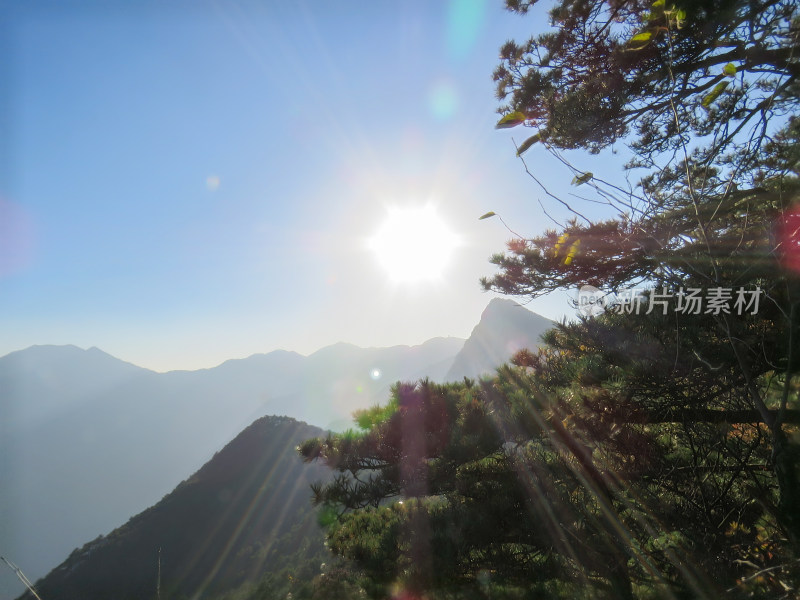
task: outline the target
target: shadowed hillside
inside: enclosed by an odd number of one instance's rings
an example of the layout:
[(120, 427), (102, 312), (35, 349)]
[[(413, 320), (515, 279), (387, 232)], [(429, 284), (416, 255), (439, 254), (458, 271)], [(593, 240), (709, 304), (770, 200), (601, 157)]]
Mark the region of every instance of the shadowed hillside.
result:
[(160, 598), (206, 597), (283, 569), (317, 569), (327, 556), (316, 514), (310, 503), (310, 483), (328, 477), (327, 469), (302, 463), (294, 448), (304, 439), (322, 434), (322, 430), (286, 417), (265, 417), (254, 422), (197, 472), (154, 506), (129, 520), (124, 526), (77, 549), (59, 566), (37, 583), (37, 590), (45, 600), (147, 599), (156, 597), (160, 554)]

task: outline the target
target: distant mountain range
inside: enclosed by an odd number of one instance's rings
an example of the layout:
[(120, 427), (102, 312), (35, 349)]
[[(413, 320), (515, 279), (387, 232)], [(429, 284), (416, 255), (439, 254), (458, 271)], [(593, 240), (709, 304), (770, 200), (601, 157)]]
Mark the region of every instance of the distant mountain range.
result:
[[(118, 360), (96, 348), (84, 350), (71, 346), (36, 346), (0, 357), (0, 552), (18, 564), (32, 580), (42, 575), (77, 546), (111, 529), (156, 501), (258, 417), (281, 414), (327, 429), (347, 429), (352, 411), (383, 402), (393, 382), (428, 378), (440, 382), (489, 373), (522, 347), (533, 347), (552, 322), (508, 300), (492, 299), (468, 340), (438, 337), (415, 347), (361, 348), (340, 342), (307, 356), (281, 350), (226, 362), (212, 369), (158, 373)], [(23, 591), (12, 572), (0, 569), (0, 600), (8, 599)]]

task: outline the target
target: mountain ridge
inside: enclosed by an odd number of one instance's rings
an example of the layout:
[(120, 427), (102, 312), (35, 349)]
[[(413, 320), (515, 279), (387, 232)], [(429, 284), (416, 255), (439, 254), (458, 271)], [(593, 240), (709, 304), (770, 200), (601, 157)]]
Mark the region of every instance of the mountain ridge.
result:
[(490, 374), (501, 364), (507, 361), (518, 351), (526, 348), (534, 351), (542, 344), (541, 337), (543, 333), (555, 325), (553, 321), (529, 310), (512, 300), (500, 298), (493, 298), (484, 310), (478, 323), (473, 329), (447, 373), (446, 380), (451, 381), (459, 380), (465, 377), (472, 378)]
[(279, 348), (265, 352), (256, 352), (246, 356), (227, 359), (218, 364), (212, 366), (193, 369), (171, 369), (164, 371), (159, 371), (142, 366), (114, 355), (96, 346), (84, 348), (74, 344), (35, 344), (19, 349), (10, 351), (0, 357), (0, 362), (8, 360), (16, 360), (22, 357), (27, 359), (31, 353), (36, 353), (41, 350), (52, 351), (67, 351), (72, 352), (76, 355), (100, 355), (141, 370), (159, 374), (180, 373), (193, 373), (213, 370), (228, 364), (273, 355), (291, 355), (303, 358), (308, 358), (328, 349), (349, 348), (368, 351), (372, 350), (401, 349), (413, 349), (437, 343), (463, 343), (467, 339), (454, 336), (435, 336), (417, 344), (395, 344), (388, 346), (361, 346), (347, 342), (337, 342), (322, 347), (307, 354), (303, 354), (294, 350), (283, 349)]
[[(161, 373), (135, 366), (102, 351), (66, 346), (64, 364), (35, 367), (35, 355), (57, 356), (62, 346), (36, 346), (0, 357), (0, 389), (5, 390), (0, 405), (0, 526), (0, 548), (32, 578), (37, 578), (79, 544), (115, 528), (121, 521), (153, 504), (257, 418), (266, 415), (286, 415), (325, 429), (343, 430), (350, 426), (352, 411), (385, 402), (395, 381), (447, 380), (458, 359), (477, 344), (479, 358), (467, 364), (465, 374), (472, 378), (510, 358), (505, 341), (483, 336), (479, 322), (469, 339), (441, 337), (413, 346), (400, 345), (382, 348), (363, 348), (350, 344), (330, 345), (307, 356), (283, 349), (224, 362), (212, 368), (193, 371), (178, 370)], [(484, 312), (506, 314), (510, 322), (529, 311), (513, 303), (491, 302)], [(7, 589), (19, 590), (13, 575), (0, 570), (0, 600), (10, 597)], [(91, 375), (92, 365), (102, 365), (100, 376)], [(498, 351), (485, 352), (485, 345), (498, 345)], [(517, 326), (511, 324), (506, 335), (516, 334)], [(467, 344), (473, 336), (481, 343)]]

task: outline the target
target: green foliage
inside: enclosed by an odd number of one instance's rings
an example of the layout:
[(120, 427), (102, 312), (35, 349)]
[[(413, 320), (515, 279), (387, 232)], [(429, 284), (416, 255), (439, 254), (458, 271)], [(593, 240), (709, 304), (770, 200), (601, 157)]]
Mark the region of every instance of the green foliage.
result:
[(354, 415), (354, 421), (361, 430), (368, 430), (386, 421), (397, 411), (398, 407), (397, 403), (394, 398), (384, 406), (375, 406), (369, 409), (358, 410)]
[[(769, 544), (769, 552), (749, 561), (761, 568), (774, 568), (770, 590), (793, 579), (782, 567), (791, 557), (777, 540), (777, 488), (774, 473), (766, 467), (770, 461), (769, 432), (760, 424), (689, 421), (664, 415), (678, 404), (689, 410), (704, 402), (739, 402), (742, 392), (725, 384), (699, 360), (677, 364), (678, 372), (665, 372), (662, 365), (674, 359), (674, 343), (664, 325), (641, 317), (634, 328), (614, 314), (557, 328), (548, 335), (548, 349), (517, 355), (518, 366), (504, 366), (495, 378), (476, 384), (405, 384), (394, 387), (398, 410), (357, 440), (337, 435), (307, 444), (306, 460), (320, 459), (340, 473), (330, 484), (317, 487), (318, 500), (341, 508), (327, 535), (330, 550), (353, 564), (359, 586), (374, 598), (385, 598), (400, 589), (434, 598), (463, 597), (523, 598), (527, 589), (551, 598), (574, 598), (578, 589), (591, 598), (654, 597), (667, 594), (713, 599), (750, 572), (741, 561), (760, 545)], [(378, 488), (385, 492), (376, 502), (364, 503)], [(687, 390), (705, 390), (706, 397), (687, 396)]]
[[(608, 508), (620, 491), (611, 491), (612, 479), (595, 464), (585, 445), (564, 428), (564, 412), (536, 381), (517, 369), (505, 368), (496, 379), (474, 387), (463, 383), (437, 387), (428, 382), (397, 387), (399, 411), (353, 446), (336, 437), (307, 445), (306, 459), (321, 459), (341, 473), (331, 484), (317, 488), (318, 502), (338, 502), (343, 514), (329, 531), (328, 542), (333, 552), (354, 562), (367, 576), (362, 584), (376, 597), (385, 597), (393, 586), (415, 591), (454, 592), (481, 589), (483, 574), (490, 574), (491, 588), (518, 594), (531, 585), (541, 590), (562, 585), (572, 593), (578, 586), (620, 591), (631, 554), (629, 545), (619, 535), (620, 520), (609, 519)], [(386, 493), (369, 507), (362, 501), (379, 488)]]
[[(707, 135), (713, 128), (726, 125), (736, 132), (788, 111), (797, 96), (796, 79), (800, 71), (797, 30), (798, 8), (793, 0), (714, 0), (707, 2), (615, 2), (598, 0), (578, 3), (567, 0), (553, 1), (550, 13), (553, 30), (522, 42), (508, 42), (501, 48), (501, 63), (494, 73), (498, 97), (507, 102), (499, 109), (503, 114), (524, 116), (511, 119), (512, 124), (529, 124), (558, 148), (584, 148), (594, 152), (629, 135), (641, 156), (637, 163), (650, 166), (663, 153), (680, 149), (689, 134)], [(702, 102), (723, 77), (729, 77), (741, 73), (732, 102), (706, 114)], [(720, 154), (730, 151), (741, 160), (757, 148), (723, 134), (700, 154)], [(509, 10), (525, 13), (533, 2), (508, 1)], [(676, 132), (675, 119), (680, 122), (684, 133)]]
[[(669, 589), (693, 596), (701, 593), (783, 598), (797, 588), (797, 560), (800, 555), (800, 466), (796, 382), (800, 367), (800, 267), (796, 218), (800, 197), (798, 158), (799, 5), (791, 1), (629, 2), (569, 2), (555, 2), (550, 16), (556, 29), (521, 44), (507, 42), (495, 75), (504, 111), (522, 112), (551, 150), (581, 148), (594, 153), (622, 139), (635, 154), (628, 166), (645, 169), (637, 190), (626, 192), (592, 176), (591, 185), (619, 217), (594, 222), (579, 214), (559, 230), (509, 242), (508, 252), (491, 257), (501, 272), (482, 281), (488, 290), (534, 298), (552, 291), (591, 285), (608, 292), (611, 312), (551, 331), (546, 352), (520, 354), (515, 360), (555, 396), (564, 429), (591, 449), (591, 465), (614, 474), (619, 486), (609, 489), (616, 515), (631, 532), (630, 552), (648, 557), (630, 564), (634, 591), (645, 596)], [(693, 289), (761, 290), (764, 300), (756, 311), (665, 311), (653, 302), (659, 293)], [(634, 314), (612, 299), (631, 286), (645, 288), (642, 314)], [(508, 1), (509, 8), (524, 14), (533, 2)], [(673, 557), (685, 554), (692, 558), (681, 564)]]

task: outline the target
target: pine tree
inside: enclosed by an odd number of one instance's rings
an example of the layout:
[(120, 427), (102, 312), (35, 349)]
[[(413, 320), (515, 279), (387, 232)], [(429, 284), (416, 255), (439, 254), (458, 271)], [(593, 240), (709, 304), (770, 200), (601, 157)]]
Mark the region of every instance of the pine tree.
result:
[[(663, 381), (645, 394), (629, 381), (625, 406), (641, 412), (655, 394), (675, 418), (689, 419), (688, 406), (695, 407), (694, 421), (701, 423), (704, 416), (727, 420), (710, 410), (726, 411), (740, 419), (744, 410), (767, 428), (771, 455), (768, 462), (779, 485), (778, 513), (781, 526), (795, 548), (800, 548), (800, 453), (793, 442), (792, 407), (798, 401), (794, 382), (800, 368), (800, 268), (800, 211), (798, 91), (800, 11), (792, 1), (709, 0), (702, 2), (576, 2), (563, 0), (550, 12), (557, 30), (521, 44), (507, 43), (502, 52), (503, 61), (495, 73), (499, 95), (509, 100), (498, 126), (531, 125), (539, 130), (519, 150), (541, 143), (555, 154), (566, 147), (597, 151), (619, 140), (626, 142), (635, 155), (629, 166), (647, 169), (636, 190), (626, 193), (605, 183), (602, 176), (577, 171), (575, 183), (593, 187), (619, 216), (595, 223), (578, 215), (563, 229), (509, 242), (508, 252), (492, 257), (501, 273), (482, 282), (487, 289), (532, 298), (553, 290), (589, 285), (602, 289), (613, 299), (634, 285), (651, 290), (642, 298), (652, 320), (665, 309), (671, 318), (660, 322), (675, 353), (673, 364), (662, 363)], [(691, 372), (706, 372), (691, 398), (676, 397), (671, 390)], [(649, 326), (627, 319), (620, 325), (636, 336)], [(701, 295), (705, 304), (696, 311), (685, 306), (689, 295)], [(510, 8), (524, 13), (532, 2), (508, 2)]]

